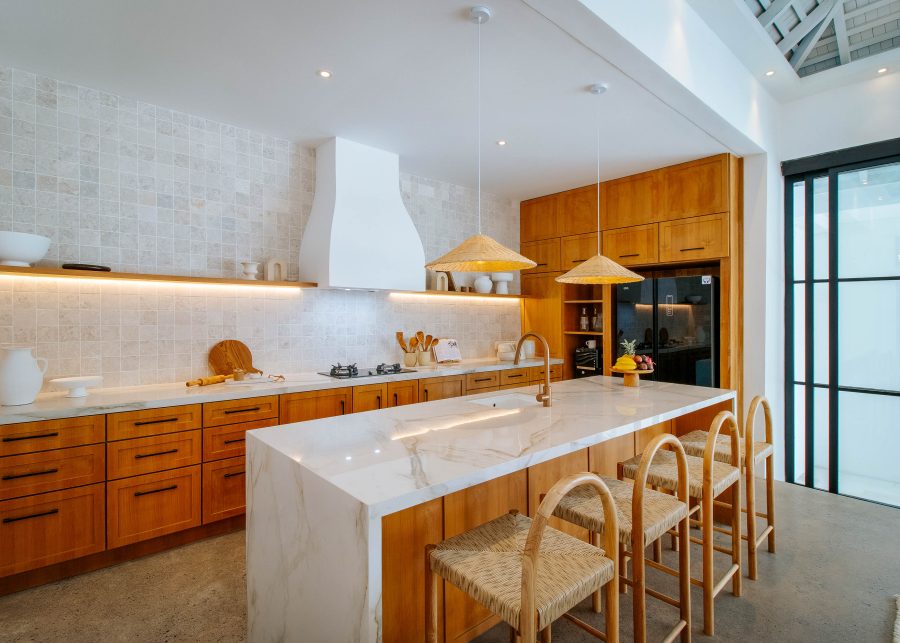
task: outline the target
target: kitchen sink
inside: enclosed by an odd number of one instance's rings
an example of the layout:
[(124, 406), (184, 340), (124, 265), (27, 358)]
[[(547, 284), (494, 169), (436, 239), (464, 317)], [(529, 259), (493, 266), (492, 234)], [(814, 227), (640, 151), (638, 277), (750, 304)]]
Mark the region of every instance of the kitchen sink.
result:
[(535, 406), (541, 406), (541, 402), (536, 401), (536, 396), (519, 393), (509, 393), (511, 394), (498, 395), (486, 398), (475, 400), (470, 400), (470, 403), (477, 404), (491, 408), (510, 409), (524, 408)]

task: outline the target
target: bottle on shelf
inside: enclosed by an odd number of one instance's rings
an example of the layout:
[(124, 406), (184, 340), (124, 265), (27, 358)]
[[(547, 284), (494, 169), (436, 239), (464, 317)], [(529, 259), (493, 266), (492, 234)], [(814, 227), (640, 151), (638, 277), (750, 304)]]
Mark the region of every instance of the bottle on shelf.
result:
[(583, 306), (581, 316), (579, 322), (579, 329), (582, 331), (589, 331), (589, 321), (587, 313), (586, 307)]
[(602, 316), (598, 311), (596, 307), (594, 307), (592, 316), (591, 321), (591, 330), (601, 333), (603, 324), (602, 320)]

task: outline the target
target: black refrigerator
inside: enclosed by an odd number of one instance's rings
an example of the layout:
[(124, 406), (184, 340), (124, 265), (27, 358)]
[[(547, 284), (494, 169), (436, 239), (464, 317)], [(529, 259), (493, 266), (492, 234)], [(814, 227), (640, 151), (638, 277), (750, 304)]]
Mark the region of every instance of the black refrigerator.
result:
[(623, 355), (622, 340), (637, 340), (636, 354), (652, 356), (655, 366), (651, 378), (658, 381), (717, 387), (719, 383), (719, 323), (720, 319), (718, 278), (713, 276), (692, 276), (688, 277), (660, 277), (615, 287), (615, 303), (614, 324), (616, 356)]

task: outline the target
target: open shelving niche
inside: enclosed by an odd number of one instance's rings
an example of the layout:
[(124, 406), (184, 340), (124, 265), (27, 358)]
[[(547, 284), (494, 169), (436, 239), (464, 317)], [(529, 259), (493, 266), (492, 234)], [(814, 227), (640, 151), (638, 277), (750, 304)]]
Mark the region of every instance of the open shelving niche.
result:
[[(598, 346), (602, 351), (601, 364), (605, 363), (607, 353), (612, 349), (607, 331), (611, 325), (610, 294), (610, 287), (600, 285), (562, 284), (562, 317), (563, 347), (566, 358), (566, 378), (574, 377), (574, 352), (577, 347), (584, 346), (586, 341), (592, 339), (598, 340)], [(586, 308), (589, 319), (593, 316), (593, 310), (596, 309), (602, 320), (602, 329), (584, 331), (578, 326), (582, 308)]]

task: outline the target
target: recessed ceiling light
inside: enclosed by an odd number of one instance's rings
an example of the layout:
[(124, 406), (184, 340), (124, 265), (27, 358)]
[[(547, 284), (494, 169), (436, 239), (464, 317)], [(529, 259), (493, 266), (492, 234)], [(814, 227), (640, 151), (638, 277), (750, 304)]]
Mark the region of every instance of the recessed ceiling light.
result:
[(503, 139), (501, 139), (497, 141), (497, 145), (500, 146), (505, 146), (507, 143), (507, 141)]
[(774, 75), (776, 71), (772, 70), (768, 70), (770, 71), (766, 71), (765, 74), (768, 77), (770, 77)]
[(877, 71), (878, 74), (883, 74), (887, 72), (889, 68), (885, 67), (881, 67), (883, 68), (879, 68)]
[(322, 69), (317, 71), (317, 74), (319, 77), (327, 79), (332, 77), (332, 72), (326, 69)]

